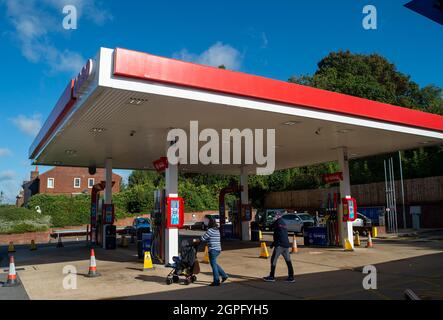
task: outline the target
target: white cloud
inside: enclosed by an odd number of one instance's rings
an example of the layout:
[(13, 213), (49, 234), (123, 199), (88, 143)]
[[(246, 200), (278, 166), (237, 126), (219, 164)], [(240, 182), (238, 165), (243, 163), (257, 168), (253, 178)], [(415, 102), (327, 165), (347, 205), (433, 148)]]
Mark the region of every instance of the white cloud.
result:
[(9, 149), (5, 148), (0, 148), (0, 157), (2, 157), (11, 156), (12, 154), (12, 153)]
[(177, 59), (203, 64), (216, 67), (223, 65), (228, 69), (232, 70), (236, 70), (240, 69), (242, 61), (242, 56), (238, 50), (227, 44), (223, 44), (222, 42), (217, 42), (209, 48), (200, 54), (189, 53), (187, 49), (183, 49), (178, 52), (173, 54), (173, 57)]
[(107, 20), (112, 18), (108, 12), (97, 5), (95, 0), (0, 0), (0, 1), (6, 5), (7, 17), (15, 30), (13, 34), (14, 38), (18, 43), (21, 49), (22, 55), (31, 62), (36, 63), (43, 62), (49, 66), (51, 72), (62, 72), (77, 73), (86, 60), (78, 53), (66, 49), (62, 50), (57, 48), (51, 41), (50, 35), (61, 32), (67, 32), (62, 26), (64, 15), (62, 11), (63, 7), (68, 4), (73, 5), (77, 8), (78, 18), (80, 20), (82, 16), (96, 24), (101, 25)]
[(42, 125), (41, 120), (41, 115), (39, 114), (35, 114), (34, 116), (28, 117), (24, 115), (19, 115), (11, 120), (21, 131), (31, 136), (36, 136), (41, 128)]
[(9, 181), (13, 180), (15, 177), (15, 172), (10, 170), (6, 170), (8, 171), (4, 171), (0, 172), (0, 182)]
[(262, 44), (261, 48), (263, 48), (263, 49), (268, 47), (269, 41), (267, 36), (265, 32), (262, 32)]

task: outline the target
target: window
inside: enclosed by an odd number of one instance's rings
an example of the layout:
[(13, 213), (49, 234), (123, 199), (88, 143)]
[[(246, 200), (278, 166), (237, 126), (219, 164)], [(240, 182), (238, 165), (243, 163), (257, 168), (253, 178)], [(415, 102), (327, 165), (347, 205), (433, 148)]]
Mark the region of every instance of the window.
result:
[(74, 188), (80, 188), (81, 186), (81, 179), (79, 178), (74, 178)]
[(48, 178), (47, 181), (47, 188), (50, 189), (54, 189), (55, 182), (54, 178)]
[(95, 179), (93, 178), (88, 178), (88, 188), (93, 188), (93, 187), (95, 183)]

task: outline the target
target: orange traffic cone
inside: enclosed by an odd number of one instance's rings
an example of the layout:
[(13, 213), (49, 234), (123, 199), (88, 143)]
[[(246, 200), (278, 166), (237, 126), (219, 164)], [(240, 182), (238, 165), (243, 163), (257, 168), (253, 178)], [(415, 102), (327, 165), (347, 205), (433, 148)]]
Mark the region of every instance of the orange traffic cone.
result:
[(7, 282), (2, 285), (5, 287), (11, 287), (16, 286), (19, 284), (18, 282), (15, 268), (14, 257), (13, 255), (10, 255), (9, 274), (8, 272)]
[(371, 233), (368, 233), (368, 238), (366, 248), (373, 248), (372, 237), (371, 238)]
[(291, 254), (294, 253), (298, 253), (298, 250), (296, 238), (295, 234), (293, 234), (293, 238), (292, 247)]
[(31, 240), (30, 251), (33, 251), (37, 250), (37, 246), (36, 245), (35, 240)]
[(16, 252), (14, 245), (12, 241), (10, 241), (8, 248), (8, 253), (12, 253)]
[(90, 262), (89, 271), (87, 276), (90, 277), (97, 277), (101, 275), (97, 272), (97, 269), (95, 255), (94, 249), (91, 249), (90, 256)]
[(262, 258), (266, 259), (269, 258), (269, 254), (266, 244), (266, 242), (261, 242), (260, 254), (259, 257)]

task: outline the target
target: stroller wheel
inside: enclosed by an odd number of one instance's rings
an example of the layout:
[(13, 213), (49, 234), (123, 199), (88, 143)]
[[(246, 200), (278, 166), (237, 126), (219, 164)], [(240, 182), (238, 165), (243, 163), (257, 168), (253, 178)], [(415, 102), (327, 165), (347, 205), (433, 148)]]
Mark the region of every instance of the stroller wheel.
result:
[(191, 278), (191, 282), (194, 283), (197, 279), (197, 278), (194, 274)]
[(173, 279), (168, 277), (167, 279), (166, 277), (166, 283), (167, 285), (171, 285), (173, 283)]
[(191, 280), (187, 278), (184, 280), (184, 284), (187, 285), (189, 285), (191, 282)]
[(179, 276), (175, 275), (172, 277), (173, 284), (174, 283), (178, 283), (179, 281)]

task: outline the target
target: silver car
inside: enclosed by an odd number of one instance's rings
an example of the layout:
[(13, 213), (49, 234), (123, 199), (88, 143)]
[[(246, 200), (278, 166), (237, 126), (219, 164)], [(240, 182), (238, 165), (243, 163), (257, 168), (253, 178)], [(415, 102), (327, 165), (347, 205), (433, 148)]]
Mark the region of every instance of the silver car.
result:
[(313, 216), (312, 216), (308, 213), (297, 213), (297, 216), (302, 220), (304, 227), (311, 227), (316, 225), (315, 220)]
[(286, 224), (288, 232), (301, 233), (303, 232), (303, 228), (304, 224), (302, 219), (296, 214), (293, 213), (283, 214), (282, 218)]

